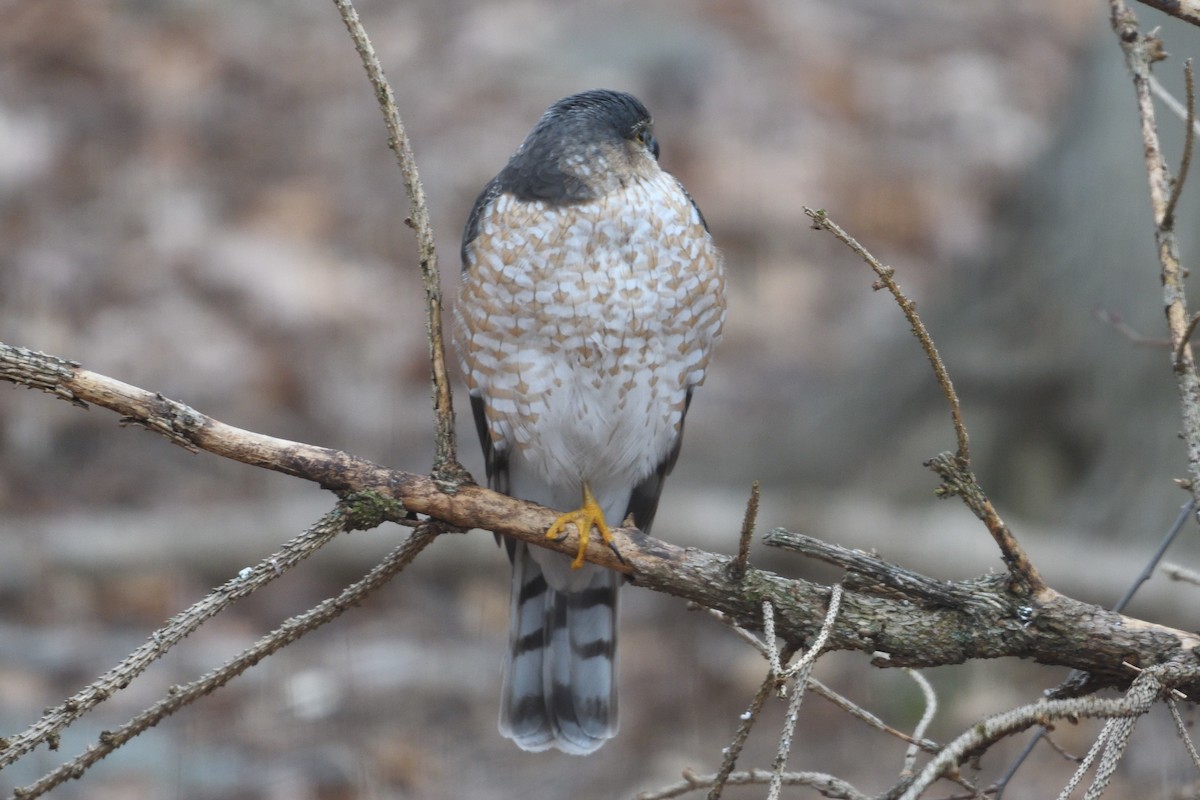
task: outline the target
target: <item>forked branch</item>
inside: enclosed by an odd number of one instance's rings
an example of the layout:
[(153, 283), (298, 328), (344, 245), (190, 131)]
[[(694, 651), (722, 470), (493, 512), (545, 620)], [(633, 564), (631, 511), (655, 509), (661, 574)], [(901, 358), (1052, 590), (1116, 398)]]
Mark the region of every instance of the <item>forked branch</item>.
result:
[(943, 454), (925, 463), (943, 479), (940, 492), (943, 496), (958, 495), (985, 525), (995, 541), (1010, 572), (1015, 579), (1022, 594), (1039, 598), (1048, 597), (1051, 591), (1026, 553), (985, 495), (970, 467), (969, 441), (958, 398), (946, 368), (932, 338), (916, 310), (916, 304), (903, 293), (895, 279), (893, 269), (881, 263), (867, 249), (829, 218), (826, 212), (805, 207), (804, 211), (813, 220), (813, 228), (830, 232), (866, 262), (877, 275), (876, 289), (887, 288), (894, 297), (931, 365), (937, 381), (948, 403), (958, 445), (956, 454)]

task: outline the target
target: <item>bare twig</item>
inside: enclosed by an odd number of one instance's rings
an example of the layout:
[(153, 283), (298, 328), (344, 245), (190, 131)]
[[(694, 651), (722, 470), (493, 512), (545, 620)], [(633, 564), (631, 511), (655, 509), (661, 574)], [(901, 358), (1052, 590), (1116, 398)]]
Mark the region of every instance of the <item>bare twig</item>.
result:
[(1195, 25), (1200, 25), (1200, 3), (1195, 0), (1139, 0), (1144, 4), (1170, 15)]
[(353, 41), (376, 95), (388, 132), (388, 144), (397, 157), (411, 206), (406, 223), (415, 231), (418, 244), (421, 275), (426, 297), (426, 322), (430, 351), (433, 401), (435, 414), (436, 450), (433, 472), (434, 478), (452, 490), (457, 484), (471, 480), (469, 473), (460, 465), (457, 458), (452, 397), (446, 363), (443, 333), (440, 280), (434, 237), (416, 161), (395, 101), (394, 95), (359, 17), (350, 0), (334, 0)]
[(1191, 516), (1196, 507), (1196, 500), (1192, 499), (1181, 507), (1177, 516), (1157, 548), (1124, 594), (1111, 609), (1116, 612), (1122, 612), (1132, 600), (1142, 585), (1150, 579), (1161, 561), (1178, 536), (1184, 525)]
[(1167, 563), (1162, 565), (1162, 571), (1169, 579), (1182, 582), (1189, 583), (1193, 585), (1200, 586), (1200, 572), (1189, 569), (1176, 564)]
[(1144, 335), (1127, 324), (1119, 314), (1102, 307), (1098, 306), (1093, 310), (1096, 317), (1112, 327), (1134, 345), (1142, 347), (1169, 348), (1171, 344), (1169, 339), (1162, 337), (1152, 337)]
[[(1169, 696), (1182, 701), (1188, 699), (1187, 695), (1177, 688), (1172, 687), (1167, 690)], [(1137, 675), (1141, 675), (1145, 670), (1138, 666), (1127, 661), (1122, 661), (1122, 666), (1129, 670)]]
[(887, 561), (874, 554), (824, 542), (814, 537), (777, 527), (764, 535), (763, 540), (766, 545), (798, 552), (808, 557), (841, 567), (848, 571), (847, 585), (861, 591), (876, 591), (885, 587), (903, 596), (928, 604), (960, 608), (966, 608), (994, 599), (978, 592), (978, 586), (933, 579)]
[[(1162, 85), (1154, 75), (1150, 75), (1149, 83), (1152, 93), (1175, 115), (1182, 121), (1187, 121), (1187, 107), (1182, 103)], [(1196, 134), (1200, 136), (1200, 121), (1193, 121), (1192, 129)]]
[(1059, 795), (1057, 800), (1068, 800), (1104, 747), (1112, 733), (1117, 721), (1116, 719), (1110, 719), (1105, 722), (1093, 743), (1086, 754), (1079, 762), (1077, 768)]
[(246, 596), (277, 578), (312, 554), (337, 535), (358, 525), (352, 524), (355, 517), (344, 502), (300, 535), (252, 568), (248, 568), (172, 619), (149, 636), (147, 642), (137, 648), (119, 664), (59, 705), (48, 709), (39, 721), (20, 733), (6, 738), (6, 744), (0, 750), (0, 769), (9, 765), (41, 743), (52, 740), (60, 731), (125, 686), (175, 645), (236, 600)]
[(759, 716), (767, 698), (775, 686), (774, 675), (768, 674), (751, 701), (746, 711), (741, 714), (739, 726), (730, 745), (724, 748), (721, 767), (710, 782), (710, 789), (706, 800), (719, 800), (730, 778), (751, 731)]
[[(1173, 182), (1170, 196), (1163, 214), (1162, 226), (1169, 228), (1174, 228), (1174, 213), (1185, 184), (1191, 162), (1196, 131), (1195, 132), (1196, 116), (1193, 66), (1192, 59), (1187, 59), (1184, 67), (1187, 104), (1184, 148), (1178, 176)], [(1193, 317), (1190, 328), (1194, 329), (1196, 317)], [(1184, 343), (1190, 337), (1190, 333), (1183, 339)], [(1177, 354), (1176, 361), (1182, 357)]]
[(957, 495), (984, 524), (999, 548), (1003, 559), (1010, 572), (1023, 586), (1024, 592), (1036, 599), (1043, 599), (1052, 593), (1032, 561), (985, 494), (972, 473), (961, 468), (959, 460), (945, 452), (925, 463), (942, 478), (943, 483), (939, 490), (942, 495)]
[[(773, 768), (773, 776), (767, 795), (768, 800), (778, 800), (783, 785), (782, 781), (799, 716), (799, 709), (807, 688), (810, 675), (817, 659), (822, 653), (836, 622), (841, 606), (843, 591), (841, 585), (835, 585), (831, 589), (828, 609), (819, 634), (796, 664), (781, 671), (776, 663), (772, 663), (772, 670), (777, 683), (787, 680), (793, 681), (792, 696), (789, 702)], [(773, 614), (769, 601), (765, 601), (764, 622), (768, 632), (766, 643), (771, 653), (776, 652), (776, 646), (772, 640), (774, 631)]]
[(929, 753), (935, 753), (940, 749), (938, 744), (931, 740), (908, 734), (891, 726), (815, 678), (810, 676), (808, 680), (808, 689), (817, 695), (831, 702), (839, 708), (870, 726), (909, 745)]
[[(912, 735), (914, 739), (922, 739), (926, 730), (931, 723), (937, 711), (937, 696), (928, 680), (918, 671), (911, 669), (905, 669), (905, 671), (921, 689), (925, 700), (925, 710)], [(901, 778), (908, 778), (913, 774), (919, 747), (914, 743), (907, 748), (901, 773)]]
[(1178, 242), (1168, 214), (1173, 182), (1165, 162), (1157, 133), (1151, 83), (1151, 65), (1165, 56), (1162, 42), (1155, 33), (1141, 34), (1137, 18), (1124, 0), (1110, 0), (1110, 22), (1124, 55), (1127, 68), (1132, 76), (1142, 135), (1142, 150), (1147, 172), (1163, 290), (1163, 298), (1171, 341), (1172, 363), (1180, 395), (1183, 435), (1188, 457), (1188, 474), (1193, 498), (1200, 499), (1200, 378), (1197, 374), (1195, 361), (1186, 343), (1191, 315), (1188, 311), (1185, 288), (1185, 271), (1182, 267)]
[(958, 399), (947, 371), (932, 339), (916, 311), (916, 304), (904, 295), (894, 277), (894, 268), (883, 265), (859, 243), (829, 218), (825, 211), (804, 207), (804, 212), (813, 220), (813, 228), (829, 231), (867, 263), (879, 278), (876, 288), (887, 288), (896, 300), (932, 366), (939, 385), (949, 405), (958, 446), (956, 456), (964, 470), (969, 468), (969, 442)]
[[(829, 687), (811, 675), (808, 680), (808, 689), (868, 725), (886, 734), (930, 753), (936, 753), (940, 746), (931, 740), (916, 738), (885, 723), (876, 716)], [(694, 608), (705, 611), (729, 627), (740, 637), (756, 649), (765, 658), (769, 658), (767, 647), (761, 640), (740, 626), (730, 617), (722, 612), (692, 604)], [(781, 657), (785, 662), (791, 659), (791, 653), (786, 649)]]
[(740, 580), (747, 568), (751, 541), (753, 534), (760, 502), (760, 485), (758, 481), (753, 481), (751, 488), (750, 496), (747, 503), (742, 526), (740, 533), (738, 554), (731, 566), (731, 576), (736, 580)]
[[(1075, 755), (1064, 748), (1054, 737), (1047, 733), (1043, 738), (1049, 746), (1065, 760), (1077, 764), (1082, 763), (1083, 757)], [(1047, 729), (1041, 729), (1044, 731)]]
[(1073, 717), (1131, 719), (1145, 714), (1155, 702), (1174, 668), (1167, 665), (1144, 670), (1123, 697), (1118, 699), (1104, 699), (1095, 697), (1075, 698), (1064, 700), (1041, 700), (1035, 703), (992, 716), (973, 726), (950, 743), (925, 766), (914, 781), (901, 796), (900, 800), (915, 800), (930, 786), (947, 772), (959, 764), (968, 754), (1022, 730), (1054, 720)]
[(1128, 743), (1140, 715), (1110, 719), (1105, 727), (1108, 728), (1108, 735), (1104, 737), (1104, 749), (1091, 784), (1084, 796), (1084, 800), (1098, 800), (1108, 786), (1117, 767), (1127, 748)]
[(119, 728), (101, 733), (98, 742), (29, 786), (16, 790), (10, 800), (32, 800), (67, 780), (78, 777), (88, 768), (141, 733), (197, 699), (219, 688), (269, 655), (337, 617), (347, 609), (358, 605), (373, 591), (386, 583), (409, 564), (440, 533), (435, 524), (428, 524), (420, 527), (360, 580), (343, 590), (337, 597), (329, 598), (303, 614), (291, 618), (227, 663), (185, 686), (177, 687), (164, 698), (131, 719)]
[(1188, 732), (1187, 727), (1178, 709), (1178, 704), (1174, 698), (1168, 697), (1166, 703), (1176, 726), (1177, 732), (1197, 770), (1200, 771), (1200, 756), (1190, 735)]
[(949, 405), (958, 445), (955, 455), (943, 454), (926, 463), (943, 478), (943, 494), (955, 494), (961, 497), (985, 524), (999, 547), (1003, 558), (1011, 573), (1022, 584), (1026, 593), (1035, 597), (1044, 595), (1049, 590), (1033, 563), (987, 499), (970, 469), (969, 442), (958, 399), (944, 364), (931, 337), (916, 310), (915, 303), (905, 296), (894, 278), (894, 270), (882, 264), (864, 247), (830, 219), (825, 211), (804, 207), (804, 211), (813, 221), (813, 228), (829, 231), (866, 262), (879, 277), (874, 287), (889, 290), (902, 310), (932, 367), (939, 385)]
[(769, 664), (768, 673), (746, 712), (741, 716), (742, 722), (731, 745), (725, 748), (722, 765), (711, 785), (707, 800), (719, 800), (752, 727), (757, 718), (770, 691), (777, 688), (781, 697), (786, 694), (788, 681), (793, 683), (792, 693), (772, 772), (773, 776), (768, 793), (769, 800), (777, 800), (782, 786), (782, 778), (799, 714), (799, 707), (809, 683), (812, 667), (823, 650), (840, 609), (843, 591), (840, 586), (833, 586), (831, 591), (829, 606), (821, 630), (809, 649), (795, 666), (784, 667), (793, 654), (792, 647), (785, 645), (781, 650), (775, 634), (775, 610), (770, 600), (764, 600), (762, 606), (763, 639), (760, 643), (738, 626), (733, 626), (738, 633), (752, 642), (767, 659)]
[(766, 659), (770, 658), (767, 648), (763, 641), (742, 626), (732, 617), (724, 612), (694, 603), (689, 603), (688, 610), (701, 610), (726, 625), (736, 634), (746, 642), (752, 646)]
[[(861, 793), (846, 781), (828, 774), (811, 772), (789, 772), (783, 774), (782, 785), (809, 787), (824, 797), (836, 800), (873, 800), (870, 796)], [(639, 793), (635, 800), (667, 800), (709, 787), (716, 781), (718, 775), (700, 775), (690, 771), (684, 771), (683, 781), (656, 790)], [(738, 786), (769, 784), (773, 779), (772, 773), (760, 768), (748, 771), (731, 773), (726, 780), (726, 784)]]
[(1174, 351), (1174, 366), (1177, 371), (1183, 369), (1185, 350), (1194, 334), (1197, 324), (1200, 324), (1200, 312), (1195, 312), (1189, 319), (1186, 327)]

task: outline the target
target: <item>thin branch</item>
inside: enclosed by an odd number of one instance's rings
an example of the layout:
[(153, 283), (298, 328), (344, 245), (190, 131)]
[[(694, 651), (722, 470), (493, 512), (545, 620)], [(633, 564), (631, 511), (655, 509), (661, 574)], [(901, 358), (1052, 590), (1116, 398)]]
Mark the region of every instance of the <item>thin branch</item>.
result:
[(1075, 771), (1059, 795), (1057, 800), (1067, 800), (1077, 787), (1101, 751), (1111, 735), (1117, 721), (1116, 719), (1110, 719), (1105, 722), (1093, 743), (1086, 754), (1080, 761)]
[[(830, 774), (811, 772), (789, 772), (782, 775), (782, 784), (788, 786), (804, 786), (814, 790), (824, 797), (836, 800), (874, 800), (870, 797), (860, 792), (847, 782)], [(639, 793), (635, 800), (667, 800), (709, 787), (716, 781), (718, 775), (699, 775), (689, 770), (684, 772), (684, 781), (656, 790)], [(765, 770), (755, 769), (749, 771), (732, 773), (726, 778), (727, 785), (743, 786), (770, 784), (773, 774)]]
[(808, 680), (808, 688), (815, 694), (829, 701), (842, 710), (879, 731), (900, 740), (909, 746), (918, 748), (928, 753), (936, 753), (940, 748), (936, 742), (915, 735), (911, 735), (884, 723), (881, 719), (832, 689), (811, 675)]
[(1177, 732), (1197, 770), (1200, 771), (1200, 756), (1190, 735), (1187, 730), (1187, 727), (1178, 709), (1178, 704), (1174, 698), (1168, 697), (1166, 703), (1176, 726)]
[[(841, 606), (845, 591), (841, 585), (834, 585), (830, 589), (827, 611), (818, 634), (801, 658), (796, 664), (784, 670), (779, 670), (776, 666), (777, 678), (799, 680), (799, 676), (803, 676), (805, 680), (800, 682), (802, 691), (808, 675), (819, 656), (823, 653), (833, 631)], [(767, 641), (768, 648), (773, 652), (777, 649), (773, 639), (774, 626), (773, 621), (770, 628), (772, 636)], [(764, 605), (769, 609), (772, 621), (774, 614), (769, 601), (764, 601)]]
[[(911, 669), (904, 670), (921, 689), (925, 700), (925, 710), (912, 735), (914, 740), (923, 739), (925, 732), (936, 714), (938, 705), (937, 696), (928, 680), (918, 671)], [(901, 773), (901, 778), (907, 778), (913, 775), (919, 748), (914, 742), (907, 748)]]
[[(1179, 700), (1184, 701), (1188, 699), (1187, 695), (1182, 692), (1177, 688), (1173, 687), (1165, 690), (1169, 696)], [(1134, 673), (1140, 675), (1146, 670), (1128, 661), (1123, 661), (1122, 666)]]
[[(808, 680), (808, 690), (829, 701), (842, 710), (877, 730), (930, 753), (936, 753), (940, 746), (931, 740), (916, 738), (885, 723), (878, 717), (829, 687), (816, 678), (810, 676)], [(704, 611), (726, 625), (745, 641), (753, 647), (765, 658), (769, 658), (766, 645), (759, 639), (736, 623), (732, 618), (720, 611), (703, 607), (693, 603), (689, 607)], [(789, 661), (791, 656), (786, 650), (781, 658)]]
[(1171, 344), (1170, 339), (1159, 337), (1151, 337), (1144, 335), (1127, 324), (1119, 314), (1099, 306), (1094, 309), (1094, 314), (1098, 319), (1114, 328), (1119, 333), (1136, 346), (1143, 347), (1168, 348)]
[(737, 581), (745, 574), (748, 564), (750, 545), (754, 530), (760, 502), (760, 485), (758, 481), (753, 481), (751, 488), (750, 496), (747, 503), (739, 538), (738, 554), (731, 567), (731, 575)]
[(694, 603), (689, 603), (688, 610), (697, 610), (705, 612), (727, 626), (738, 636), (753, 647), (766, 659), (770, 659), (767, 647), (763, 641), (746, 629), (740, 626), (734, 618), (724, 612)]
[[(1193, 63), (1189, 58), (1185, 63), (1184, 70), (1187, 101), (1184, 148), (1178, 176), (1173, 182), (1171, 194), (1164, 212), (1162, 226), (1169, 228), (1174, 228), (1174, 213), (1184, 187), (1190, 168), (1196, 131), (1196, 116)], [(1189, 329), (1194, 329), (1196, 317), (1194, 317)], [(1183, 342), (1190, 338), (1190, 333), (1184, 338)], [(1183, 357), (1177, 353), (1176, 361)]]
[(939, 492), (942, 496), (957, 495), (984, 524), (999, 548), (1003, 559), (1010, 572), (1023, 586), (1026, 593), (1034, 599), (1040, 600), (1052, 592), (1021, 545), (985, 494), (972, 473), (961, 468), (960, 461), (946, 452), (925, 463), (944, 480)]
[[(767, 795), (768, 800), (779, 800), (787, 761), (789, 757), (800, 707), (808, 685), (808, 681), (816, 661), (823, 652), (838, 617), (843, 596), (843, 588), (838, 584), (831, 588), (828, 610), (818, 636), (796, 664), (780, 672), (776, 663), (772, 665), (776, 681), (785, 680), (794, 681), (775, 760), (773, 766), (773, 776)], [(765, 642), (772, 653), (776, 652), (776, 646), (773, 640), (774, 626), (772, 622), (768, 627), (771, 636)], [(773, 610), (768, 600), (763, 602), (769, 619), (773, 618)]]
[(1141, 715), (1110, 719), (1106, 725), (1109, 729), (1108, 735), (1104, 737), (1104, 750), (1092, 782), (1084, 796), (1084, 800), (1098, 800), (1107, 788), (1116, 769), (1127, 748), (1130, 737)]
[(388, 133), (388, 144), (397, 157), (410, 203), (410, 214), (405, 221), (416, 233), (421, 274), (426, 297), (426, 324), (430, 350), (433, 401), (435, 414), (436, 451), (433, 469), (434, 478), (452, 488), (461, 482), (471, 482), (470, 474), (459, 464), (457, 457), (453, 403), (446, 363), (442, 318), (441, 288), (434, 237), (416, 161), (395, 101), (394, 95), (359, 17), (350, 0), (333, 0), (350, 34), (376, 95)]
[[(1162, 85), (1154, 75), (1150, 75), (1149, 82), (1151, 92), (1175, 115), (1182, 121), (1187, 121), (1187, 107), (1182, 103)], [(1193, 121), (1192, 127), (1195, 134), (1200, 135), (1200, 121)]]
[(1171, 341), (1172, 362), (1180, 396), (1183, 435), (1188, 459), (1188, 477), (1193, 498), (1200, 499), (1200, 378), (1197, 374), (1195, 361), (1186, 343), (1191, 315), (1188, 311), (1185, 288), (1185, 271), (1182, 267), (1178, 242), (1167, 213), (1173, 183), (1162, 153), (1157, 132), (1151, 82), (1151, 65), (1166, 57), (1162, 42), (1155, 33), (1143, 35), (1139, 30), (1137, 18), (1124, 0), (1110, 0), (1110, 22), (1124, 55), (1127, 68), (1132, 76), (1142, 136), (1142, 150), (1147, 173), (1159, 260), (1163, 298)]
[(1185, 348), (1188, 346), (1198, 324), (1200, 324), (1200, 312), (1195, 312), (1189, 319), (1186, 327), (1174, 351), (1174, 367), (1176, 371), (1183, 369), (1184, 367)]
[(1075, 755), (1067, 750), (1052, 736), (1047, 733), (1043, 738), (1050, 747), (1062, 758), (1067, 761), (1077, 764), (1082, 763), (1083, 757)]
[(746, 710), (741, 714), (739, 726), (730, 744), (723, 750), (722, 765), (711, 781), (707, 800), (719, 800), (725, 787), (733, 774), (734, 769), (751, 731), (758, 719), (767, 698), (775, 686), (774, 676), (768, 673)]
[(1176, 564), (1167, 563), (1162, 566), (1163, 573), (1171, 580), (1189, 583), (1193, 585), (1200, 586), (1200, 572), (1189, 569)]
[(881, 263), (859, 243), (829, 218), (825, 211), (804, 207), (804, 211), (813, 221), (813, 228), (830, 232), (866, 262), (880, 278), (874, 288), (886, 288), (891, 292), (909, 323), (912, 331), (920, 343), (934, 371), (938, 383), (949, 405), (958, 447), (956, 456), (964, 470), (969, 468), (969, 442), (958, 399), (947, 371), (932, 339), (916, 311), (916, 304), (904, 295), (894, 277), (894, 269)]
[(988, 598), (978, 592), (978, 587), (969, 584), (933, 579), (887, 561), (874, 554), (828, 543), (805, 534), (790, 531), (776, 527), (763, 536), (765, 545), (789, 550), (845, 569), (848, 573), (847, 584), (860, 591), (878, 591), (885, 587), (904, 597), (934, 606), (967, 607)]
[(894, 270), (882, 264), (864, 247), (830, 219), (825, 211), (804, 207), (804, 211), (812, 220), (815, 229), (828, 231), (866, 262), (879, 277), (873, 288), (887, 288), (896, 300), (932, 366), (936, 379), (949, 405), (958, 446), (956, 453), (951, 458), (946, 453), (926, 463), (944, 479), (942, 495), (955, 494), (962, 498), (987, 527), (1001, 551), (1001, 555), (1013, 576), (1023, 585), (1026, 593), (1036, 598), (1046, 594), (1049, 589), (1030, 559), (984, 494), (970, 468), (969, 442), (958, 399), (944, 364), (931, 337), (916, 310), (915, 303), (905, 296), (894, 278)]
[(47, 709), (39, 721), (20, 733), (6, 738), (4, 746), (0, 747), (0, 770), (9, 765), (42, 742), (53, 742), (60, 731), (121, 689), (207, 620), (213, 617), (237, 600), (248, 595), (276, 579), (308, 557), (342, 532), (359, 527), (344, 502), (300, 535), (287, 543), (278, 551), (224, 584), (153, 632), (146, 641), (117, 665), (61, 704)]
[(1146, 713), (1157, 699), (1174, 666), (1163, 665), (1143, 671), (1121, 699), (1106, 699), (1091, 697), (1062, 700), (1040, 700), (1035, 703), (992, 716), (974, 725), (949, 744), (925, 766), (916, 779), (901, 796), (900, 800), (916, 800), (926, 789), (965, 759), (968, 754), (991, 745), (1006, 737), (1035, 725), (1044, 725), (1047, 721), (1075, 717), (1100, 718), (1136, 718)]
[(288, 619), (279, 627), (227, 663), (185, 686), (177, 687), (164, 698), (146, 709), (115, 730), (101, 732), (97, 742), (75, 757), (29, 786), (15, 790), (10, 800), (32, 800), (67, 780), (78, 777), (88, 768), (133, 738), (197, 699), (219, 688), (269, 655), (337, 617), (346, 610), (360, 604), (371, 592), (385, 584), (408, 565), (440, 532), (435, 524), (420, 527), (361, 579), (345, 589), (337, 596), (326, 600), (306, 612)]
[(1139, 0), (1144, 4), (1170, 15), (1200, 27), (1200, 3), (1195, 0)]
[(1161, 561), (1178, 536), (1184, 525), (1191, 516), (1197, 505), (1196, 500), (1192, 499), (1181, 507), (1176, 518), (1158, 546), (1139, 574), (1128, 588), (1125, 593), (1114, 605), (1111, 610), (1118, 613), (1124, 611), (1142, 585), (1150, 580)]
[(996, 798), (1000, 800), (1012, 780), (1036, 747), (1038, 743), (1047, 737), (1046, 730), (1043, 726), (1031, 737), (1021, 752), (1006, 769), (1004, 773), (996, 780), (992, 787)]

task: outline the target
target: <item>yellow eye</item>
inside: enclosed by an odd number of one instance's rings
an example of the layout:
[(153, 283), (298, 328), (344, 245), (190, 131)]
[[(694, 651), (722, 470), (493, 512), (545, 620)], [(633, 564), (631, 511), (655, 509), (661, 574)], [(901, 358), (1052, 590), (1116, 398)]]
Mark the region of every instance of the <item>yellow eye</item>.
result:
[(648, 125), (638, 130), (636, 137), (637, 141), (647, 148), (656, 160), (659, 155), (659, 145), (653, 134), (652, 130)]

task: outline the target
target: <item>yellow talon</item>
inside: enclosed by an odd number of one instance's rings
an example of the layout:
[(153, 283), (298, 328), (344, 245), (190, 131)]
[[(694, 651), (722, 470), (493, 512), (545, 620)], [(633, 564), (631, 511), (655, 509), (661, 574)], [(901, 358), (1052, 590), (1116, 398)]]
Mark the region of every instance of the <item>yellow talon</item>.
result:
[(603, 512), (586, 483), (583, 486), (583, 503), (581, 508), (559, 516), (546, 532), (546, 539), (558, 540), (566, 536), (565, 525), (574, 523), (579, 533), (579, 543), (576, 557), (571, 565), (572, 569), (580, 569), (584, 562), (584, 554), (590, 541), (591, 531), (593, 526), (598, 530), (604, 543), (612, 546), (613, 538), (604, 518)]

